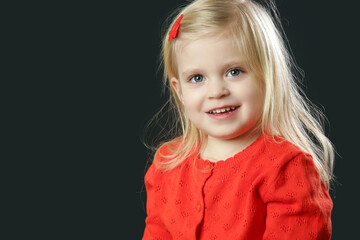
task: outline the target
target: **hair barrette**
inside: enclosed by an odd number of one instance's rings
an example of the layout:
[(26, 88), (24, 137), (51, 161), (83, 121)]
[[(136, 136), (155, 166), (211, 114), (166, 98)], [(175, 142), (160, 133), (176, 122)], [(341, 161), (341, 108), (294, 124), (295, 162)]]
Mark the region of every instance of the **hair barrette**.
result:
[(184, 15), (182, 13), (175, 22), (170, 31), (169, 32), (169, 38), (168, 40), (170, 43), (171, 39), (176, 38), (177, 35), (180, 27), (180, 22), (182, 19)]

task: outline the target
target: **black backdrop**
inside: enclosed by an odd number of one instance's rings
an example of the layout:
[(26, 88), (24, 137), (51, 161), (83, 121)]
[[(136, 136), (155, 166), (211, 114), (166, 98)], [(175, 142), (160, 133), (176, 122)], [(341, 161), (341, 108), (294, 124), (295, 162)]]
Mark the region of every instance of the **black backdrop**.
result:
[[(140, 239), (144, 229), (146, 195), (143, 188), (144, 169), (149, 156), (140, 139), (146, 122), (165, 100), (161, 93), (162, 71), (158, 72), (161, 26), (168, 15), (175, 7), (187, 2), (159, 0), (111, 3), (88, 3), (80, 5), (53, 6), (47, 10), (47, 18), (39, 18), (41, 36), (46, 36), (47, 49), (49, 58), (45, 59), (44, 70), (48, 72), (47, 79), (51, 84), (47, 99), (56, 100), (48, 105), (46, 98), (41, 100), (44, 108), (54, 110), (54, 116), (47, 115), (46, 139), (43, 143), (48, 154), (46, 158), (52, 164), (46, 165), (47, 177), (39, 180), (39, 192), (48, 196), (37, 202), (37, 206), (45, 212), (42, 224), (29, 231), (49, 239), (61, 238), (76, 239)], [(359, 213), (357, 189), (358, 158), (356, 154), (359, 130), (357, 123), (358, 102), (359, 39), (355, 34), (359, 20), (353, 1), (317, 0), (305, 0), (299, 1), (277, 0), (283, 25), (298, 64), (305, 72), (305, 91), (314, 103), (323, 107), (330, 123), (327, 133), (337, 150), (335, 173), (338, 181), (331, 193), (334, 203), (332, 218), (333, 224), (333, 239), (352, 239), (358, 229), (356, 224)], [(55, 33), (49, 37), (48, 31)]]

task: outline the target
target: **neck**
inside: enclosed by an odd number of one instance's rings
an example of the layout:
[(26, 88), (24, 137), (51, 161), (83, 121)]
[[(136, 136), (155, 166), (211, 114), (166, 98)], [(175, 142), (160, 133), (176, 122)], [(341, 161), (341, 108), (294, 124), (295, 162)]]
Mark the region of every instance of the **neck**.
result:
[(242, 151), (254, 142), (261, 134), (261, 132), (257, 132), (253, 133), (250, 132), (233, 139), (221, 139), (208, 136), (203, 150), (201, 151), (200, 156), (202, 159), (207, 160), (214, 162), (227, 159)]

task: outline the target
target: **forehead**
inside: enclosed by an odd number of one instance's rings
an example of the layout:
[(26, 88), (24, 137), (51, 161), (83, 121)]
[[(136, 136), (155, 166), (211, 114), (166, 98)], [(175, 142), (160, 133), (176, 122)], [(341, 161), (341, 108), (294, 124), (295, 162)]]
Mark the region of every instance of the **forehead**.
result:
[(179, 39), (176, 43), (177, 44), (175, 52), (176, 52), (176, 57), (178, 68), (180, 72), (186, 70), (191, 67), (202, 68), (208, 68), (215, 67), (223, 63), (225, 64), (232, 61), (235, 62), (244, 62), (245, 58), (241, 51), (232, 38), (227, 35), (210, 35), (194, 39), (186, 38)]
[(237, 46), (236, 48), (236, 43), (230, 35), (228, 34), (223, 33), (219, 32), (210, 32), (212, 33), (203, 34), (197, 37), (191, 37), (190, 33), (178, 39), (175, 46), (175, 52), (178, 54), (183, 54), (185, 50), (186, 53), (192, 52), (196, 52), (193, 50), (199, 50), (199, 51), (205, 48), (205, 47), (209, 47), (209, 49), (216, 49), (225, 45), (223, 44), (227, 45), (228, 48), (232, 48), (233, 52), (234, 50), (238, 52), (239, 52), (239, 50)]

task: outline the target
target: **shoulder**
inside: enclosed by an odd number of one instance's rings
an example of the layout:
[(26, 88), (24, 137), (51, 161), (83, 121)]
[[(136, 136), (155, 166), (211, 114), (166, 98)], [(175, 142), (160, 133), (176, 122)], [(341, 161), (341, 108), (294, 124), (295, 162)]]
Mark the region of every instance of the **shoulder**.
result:
[(274, 138), (267, 138), (264, 145), (265, 145), (262, 158), (263, 164), (265, 166), (263, 174), (271, 181), (275, 181), (284, 177), (287, 177), (289, 174), (296, 175), (303, 173), (305, 174), (300, 177), (321, 179), (317, 169), (312, 156), (308, 153), (303, 151), (299, 147), (292, 143), (284, 139), (276, 137)]
[(299, 147), (287, 140), (281, 137), (265, 135), (264, 139), (266, 147), (266, 151), (274, 153), (278, 153), (280, 152), (290, 154), (294, 153), (297, 154), (303, 151), (299, 148)]
[(269, 160), (269, 164), (280, 165), (286, 164), (294, 159), (298, 158), (302, 158), (309, 159), (312, 161), (312, 156), (309, 154), (300, 149), (299, 147), (287, 140), (279, 137), (274, 137), (266, 136), (264, 139), (265, 144), (264, 145), (263, 156)]
[(169, 156), (171, 153), (167, 143), (161, 145), (155, 153), (154, 156), (153, 160), (150, 165), (150, 166), (147, 171), (145, 177), (145, 181), (151, 178), (155, 175), (161, 174), (165, 171), (161, 171), (156, 165), (157, 165), (156, 162), (162, 162), (166, 161), (165, 156)]
[(267, 141), (264, 153), (268, 164), (264, 173), (269, 183), (274, 183), (267, 187), (267, 191), (273, 187), (277, 189), (281, 186), (287, 186), (292, 189), (299, 189), (299, 186), (309, 189), (313, 188), (326, 189), (322, 181), (319, 173), (311, 155), (301, 150), (300, 148), (286, 140), (282, 139), (271, 139)]
[(169, 164), (169, 167), (176, 157), (176, 149), (177, 149), (179, 145), (179, 141), (175, 139), (174, 141), (168, 142), (165, 143), (160, 146), (154, 155), (153, 161), (152, 162), (145, 176), (145, 181), (156, 180), (154, 181), (159, 181), (170, 174), (174, 174), (174, 172), (176, 172), (179, 167), (174, 167), (164, 168), (164, 164)]

